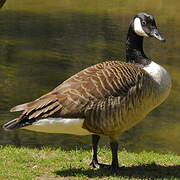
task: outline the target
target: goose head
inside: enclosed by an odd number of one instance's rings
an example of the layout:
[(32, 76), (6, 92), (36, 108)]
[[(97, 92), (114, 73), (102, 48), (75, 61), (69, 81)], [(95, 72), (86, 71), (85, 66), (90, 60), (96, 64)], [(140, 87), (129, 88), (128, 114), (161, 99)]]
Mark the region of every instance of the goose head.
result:
[(146, 13), (138, 13), (134, 18), (132, 23), (133, 29), (136, 34), (140, 36), (147, 37), (153, 37), (163, 42), (165, 42), (165, 38), (161, 36), (159, 32), (158, 31), (155, 20), (153, 16)]

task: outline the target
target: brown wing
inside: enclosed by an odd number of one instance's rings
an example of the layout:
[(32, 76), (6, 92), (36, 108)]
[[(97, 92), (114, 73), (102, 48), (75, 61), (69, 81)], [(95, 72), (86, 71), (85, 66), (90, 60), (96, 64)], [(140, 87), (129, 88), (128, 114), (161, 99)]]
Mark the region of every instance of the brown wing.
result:
[(84, 112), (87, 106), (88, 105), (93, 102), (95, 104), (97, 102), (106, 100), (109, 97), (123, 97), (127, 95), (130, 89), (136, 85), (138, 75), (140, 77), (147, 73), (142, 69), (133, 65), (117, 61), (108, 61), (90, 67), (76, 74), (64, 82), (48, 94), (43, 96), (36, 100), (25, 104), (14, 107), (11, 111), (23, 111), (22, 115), (18, 119), (25, 122), (30, 120), (34, 121), (40, 119), (48, 117), (64, 117), (79, 118), (85, 116)]
[(54, 88), (54, 92), (57, 92), (60, 98), (63, 94), (65, 98), (66, 96), (66, 100), (61, 103), (62, 107), (61, 111), (60, 116), (73, 117), (80, 117), (84, 116), (84, 111), (89, 104), (95, 104), (101, 101), (106, 101), (110, 97), (123, 97), (128, 95), (129, 91), (133, 91), (131, 89), (141, 85), (141, 79), (148, 75), (142, 68), (129, 64), (123, 62), (115, 61), (107, 61), (109, 62), (104, 62), (93, 66), (86, 69), (78, 73), (67, 80), (55, 89)]

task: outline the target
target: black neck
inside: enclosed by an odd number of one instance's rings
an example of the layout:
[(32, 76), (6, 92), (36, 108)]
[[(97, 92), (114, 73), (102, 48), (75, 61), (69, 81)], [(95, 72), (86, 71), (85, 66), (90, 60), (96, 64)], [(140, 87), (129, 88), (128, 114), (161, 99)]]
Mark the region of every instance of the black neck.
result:
[(148, 64), (152, 61), (148, 59), (143, 50), (143, 36), (140, 36), (135, 33), (133, 29), (133, 25), (131, 22), (131, 25), (130, 25), (127, 37), (126, 46), (126, 61), (129, 63), (131, 63), (144, 66), (148, 65)]

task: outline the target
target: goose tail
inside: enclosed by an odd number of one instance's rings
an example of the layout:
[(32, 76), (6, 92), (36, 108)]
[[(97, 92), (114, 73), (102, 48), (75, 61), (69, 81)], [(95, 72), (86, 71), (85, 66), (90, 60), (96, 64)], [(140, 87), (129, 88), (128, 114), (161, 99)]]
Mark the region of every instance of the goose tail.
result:
[(9, 131), (10, 130), (14, 130), (22, 127), (21, 121), (20, 123), (17, 118), (15, 119), (10, 121), (3, 125), (3, 129)]

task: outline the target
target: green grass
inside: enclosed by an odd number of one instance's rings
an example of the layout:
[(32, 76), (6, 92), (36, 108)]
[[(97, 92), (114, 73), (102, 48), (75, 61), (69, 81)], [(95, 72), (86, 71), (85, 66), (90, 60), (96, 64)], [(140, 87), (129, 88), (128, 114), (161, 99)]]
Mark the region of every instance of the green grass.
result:
[[(103, 169), (99, 169), (95, 170), (89, 167), (89, 163), (91, 158), (91, 152), (88, 150), (77, 150), (67, 151), (59, 149), (46, 148), (38, 149), (34, 149), (21, 147), (21, 148), (10, 146), (0, 146), (0, 179), (9, 179), (11, 180), (16, 179), (20, 180), (23, 179), (25, 180), (38, 179), (42, 180), (47, 179), (51, 180), (56, 179), (124, 179), (180, 179), (180, 156), (175, 155), (171, 154), (159, 154), (152, 152), (130, 153), (124, 150), (119, 152), (119, 157), (122, 167), (116, 172), (112, 172), (111, 170)], [(99, 160), (104, 163), (109, 164), (111, 159), (111, 154), (108, 148), (101, 148), (99, 151)]]

